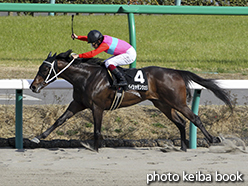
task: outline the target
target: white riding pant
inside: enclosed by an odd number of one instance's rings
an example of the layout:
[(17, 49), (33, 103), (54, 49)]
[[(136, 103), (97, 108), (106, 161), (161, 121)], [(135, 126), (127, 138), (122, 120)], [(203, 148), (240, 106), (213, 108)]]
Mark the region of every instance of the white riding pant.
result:
[(119, 66), (126, 65), (133, 63), (136, 59), (137, 54), (135, 49), (132, 47), (130, 48), (126, 51), (127, 52), (119, 55), (113, 56), (105, 60), (105, 65), (107, 69), (109, 65)]

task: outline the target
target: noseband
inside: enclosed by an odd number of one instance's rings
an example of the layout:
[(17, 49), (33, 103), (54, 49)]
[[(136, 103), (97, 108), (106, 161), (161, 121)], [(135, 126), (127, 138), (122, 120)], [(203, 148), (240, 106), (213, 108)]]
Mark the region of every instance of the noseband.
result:
[[(50, 65), (50, 69), (48, 75), (46, 76), (46, 80), (44, 77), (45, 81), (43, 81), (47, 84), (54, 80), (54, 79), (57, 80), (59, 75), (64, 72), (68, 67), (69, 69), (69, 66), (73, 63), (75, 59), (74, 59), (64, 67), (61, 71), (57, 72), (57, 61), (55, 60), (52, 62), (47, 61), (43, 61), (43, 63), (45, 63), (49, 65)], [(54, 75), (55, 76), (52, 76), (49, 80), (49, 78), (51, 75), (53, 71)]]

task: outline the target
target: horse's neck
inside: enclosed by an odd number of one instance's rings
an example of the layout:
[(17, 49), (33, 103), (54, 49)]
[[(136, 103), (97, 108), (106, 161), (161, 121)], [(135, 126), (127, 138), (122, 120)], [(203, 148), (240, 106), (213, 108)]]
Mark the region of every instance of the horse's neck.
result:
[[(68, 67), (68, 69), (67, 67), (68, 63), (66, 62), (60, 61), (58, 64), (58, 70), (63, 72), (60, 76), (62, 78), (66, 80), (72, 84), (78, 83), (78, 81), (82, 83), (86, 83), (88, 78), (91, 76), (94, 76), (98, 71), (99, 73), (100, 65), (99, 68), (95, 68), (97, 67), (92, 65), (86, 64), (81, 66), (83, 67), (79, 67), (71, 65)], [(67, 68), (66, 70), (64, 72), (63, 70), (64, 68)]]

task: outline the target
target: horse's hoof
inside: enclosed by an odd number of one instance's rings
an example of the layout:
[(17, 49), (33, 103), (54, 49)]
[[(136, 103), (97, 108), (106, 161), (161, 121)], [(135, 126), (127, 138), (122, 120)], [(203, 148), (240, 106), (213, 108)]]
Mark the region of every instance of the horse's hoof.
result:
[(99, 151), (95, 149), (90, 146), (89, 143), (86, 143), (80, 142), (82, 146), (89, 150), (94, 152), (98, 152)]
[(180, 148), (181, 151), (187, 152), (187, 148)]
[(40, 144), (40, 140), (39, 139), (35, 137), (35, 139), (34, 137), (31, 141), (38, 144), (39, 142)]
[(217, 136), (216, 138), (219, 142), (220, 143), (221, 143), (226, 139), (222, 136)]
[(225, 138), (221, 136), (218, 136), (213, 138), (213, 142), (211, 143), (222, 143), (223, 142)]

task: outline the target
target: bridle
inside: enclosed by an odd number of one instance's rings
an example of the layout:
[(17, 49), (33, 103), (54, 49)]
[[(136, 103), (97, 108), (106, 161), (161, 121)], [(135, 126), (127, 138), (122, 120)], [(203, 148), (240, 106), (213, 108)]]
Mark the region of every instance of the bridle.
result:
[[(49, 65), (50, 65), (50, 69), (48, 75), (46, 77), (44, 82), (47, 84), (54, 80), (54, 79), (57, 80), (59, 75), (63, 73), (68, 67), (69, 69), (69, 66), (73, 63), (75, 59), (74, 59), (64, 67), (61, 71), (57, 72), (57, 61), (55, 60), (52, 62), (46, 61), (46, 60), (42, 62)], [(54, 77), (53, 75), (49, 80), (49, 78), (52, 74), (53, 73), (54, 73)]]

